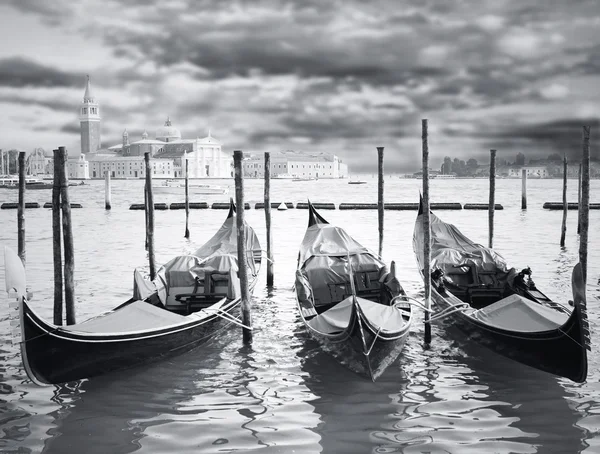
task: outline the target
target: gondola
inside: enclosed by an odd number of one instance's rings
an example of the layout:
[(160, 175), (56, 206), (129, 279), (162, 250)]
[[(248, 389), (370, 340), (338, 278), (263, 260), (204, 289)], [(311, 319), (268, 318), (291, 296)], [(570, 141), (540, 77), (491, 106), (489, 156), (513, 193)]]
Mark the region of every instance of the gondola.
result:
[(329, 224), (309, 202), (309, 224), (300, 248), (295, 281), (295, 289), (297, 305), (302, 320), (310, 336), (319, 342), (323, 348), (355, 372), (376, 380), (401, 352), (409, 332), (413, 314), (409, 300), (395, 275), (395, 266), (393, 261), (389, 270), (381, 258), (361, 245), (340, 228)]
[[(139, 270), (134, 270), (134, 297), (109, 312), (74, 325), (57, 326), (42, 319), (32, 308), (26, 296), (24, 269), (14, 251), (5, 248), (6, 288), (13, 306), (11, 313), (13, 325), (20, 324), (19, 334), (23, 364), (29, 378), (36, 384), (55, 384), (88, 378), (182, 352), (209, 340), (219, 331), (232, 324), (241, 324), (237, 317), (241, 303), (237, 261), (237, 230), (235, 224), (235, 207), (232, 203), (226, 220), (214, 236), (193, 254), (175, 257), (159, 269), (153, 282), (143, 278)], [(246, 224), (246, 251), (249, 287), (251, 292), (255, 284), (261, 261), (261, 248), (257, 237), (252, 228)]]
[[(498, 353), (532, 367), (579, 383), (585, 381), (587, 374), (587, 351), (591, 348), (586, 306), (585, 289), (580, 263), (575, 266), (572, 275), (573, 299), (569, 307), (551, 300), (537, 288), (531, 278), (531, 270), (527, 268), (520, 271), (509, 267), (503, 257), (494, 250), (475, 243), (461, 233), (455, 226), (444, 222), (430, 211), (431, 241), (431, 297), (434, 304), (449, 317), (449, 321), (457, 326), (469, 340), (485, 346)], [(423, 206), (421, 202), (414, 229), (413, 246), (419, 268), (423, 274)]]

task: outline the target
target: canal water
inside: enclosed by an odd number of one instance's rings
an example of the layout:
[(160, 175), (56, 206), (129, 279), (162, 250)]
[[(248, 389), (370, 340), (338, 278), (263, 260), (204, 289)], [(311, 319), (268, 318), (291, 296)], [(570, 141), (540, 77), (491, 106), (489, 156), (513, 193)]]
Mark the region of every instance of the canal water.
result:
[[(21, 365), (17, 347), (12, 345), (5, 305), (0, 314), (0, 453), (218, 453), (227, 452), (302, 453), (600, 453), (600, 357), (598, 353), (600, 255), (600, 210), (590, 213), (589, 273), (587, 291), (592, 337), (588, 383), (576, 384), (531, 369), (461, 340), (460, 332), (434, 325), (432, 346), (424, 347), (422, 316), (418, 316), (401, 357), (374, 383), (351, 372), (325, 353), (307, 336), (296, 312), (292, 287), (298, 249), (307, 225), (307, 210), (272, 211), (276, 287), (267, 291), (264, 266), (253, 297), (254, 342), (244, 347), (240, 329), (233, 327), (199, 348), (171, 359), (88, 380), (58, 386), (38, 387), (29, 382)], [(131, 203), (143, 203), (143, 181), (113, 181), (112, 211), (104, 211), (104, 182), (94, 181), (69, 189), (71, 200), (84, 206), (72, 211), (75, 252), (76, 309), (79, 322), (110, 309), (130, 297), (134, 268), (148, 263), (144, 245), (144, 212), (128, 210)], [(561, 180), (528, 180), (529, 210), (520, 211), (520, 180), (502, 179), (496, 181), (496, 201), (505, 207), (495, 214), (495, 247), (514, 267), (532, 267), (534, 281), (545, 293), (563, 303), (571, 298), (571, 270), (579, 258), (575, 211), (569, 211), (566, 248), (559, 247), (562, 212), (541, 209), (543, 202), (562, 200)], [(33, 308), (51, 320), (53, 287), (51, 209), (26, 210), (28, 286), (34, 291)], [(185, 211), (156, 211), (156, 262), (160, 263), (198, 247), (214, 233), (226, 216), (226, 210), (191, 210), (189, 240), (184, 239)], [(422, 299), (423, 289), (411, 247), (416, 211), (385, 211), (384, 260), (396, 262), (399, 277), (408, 294)], [(364, 185), (348, 185), (346, 181), (272, 181), (272, 201), (377, 202), (377, 181), (369, 176)], [(479, 179), (431, 180), (431, 194), (433, 202), (488, 203), (488, 181)], [(377, 211), (322, 211), (328, 221), (343, 227), (364, 246), (378, 250)], [(457, 225), (467, 236), (485, 245), (487, 241), (488, 211), (437, 211), (439, 217)], [(417, 202), (421, 180), (385, 178), (387, 202)], [(1, 210), (0, 215), (0, 246), (17, 247), (16, 210)], [(264, 210), (250, 209), (245, 214), (265, 247)], [(252, 206), (263, 199), (263, 183), (259, 180), (245, 180), (246, 199)], [(29, 191), (26, 201), (49, 202), (51, 191)], [(228, 195), (194, 196), (190, 201), (227, 202)], [(182, 194), (156, 195), (156, 202), (183, 202)], [(17, 200), (17, 191), (0, 190), (0, 202)], [(569, 180), (569, 201), (577, 201), (576, 180)], [(600, 190), (600, 180), (592, 181), (592, 203)], [(234, 196), (233, 181), (212, 181), (229, 187), (229, 195)], [(4, 288), (3, 254), (0, 254), (0, 286)]]

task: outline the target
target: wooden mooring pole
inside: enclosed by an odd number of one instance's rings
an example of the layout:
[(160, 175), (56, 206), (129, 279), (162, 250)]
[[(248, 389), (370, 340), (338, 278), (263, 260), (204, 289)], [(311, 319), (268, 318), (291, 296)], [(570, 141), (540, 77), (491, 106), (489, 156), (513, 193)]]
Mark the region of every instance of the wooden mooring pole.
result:
[(107, 171), (105, 175), (105, 209), (107, 210), (111, 210), (111, 178), (110, 171)]
[(236, 214), (237, 240), (238, 264), (242, 303), (241, 301), (242, 324), (246, 327), (242, 328), (243, 332), (243, 340), (244, 344), (250, 344), (252, 341), (252, 333), (251, 329), (247, 328), (252, 326), (252, 321), (249, 295), (247, 269), (247, 261), (248, 253), (254, 254), (254, 251), (246, 251), (246, 239), (244, 221), (244, 188), (243, 167), (242, 163), (243, 159), (243, 152), (240, 150), (234, 150), (234, 157), (235, 191), (236, 199), (236, 205), (237, 209)]
[(490, 152), (490, 176), (489, 183), (490, 181), (489, 190), (489, 205), (488, 209), (489, 221), (489, 248), (493, 247), (494, 222), (495, 202), (495, 192), (496, 154), (496, 150), (492, 149)]
[(522, 194), (521, 209), (526, 211), (527, 207), (527, 188), (526, 190), (527, 184), (527, 174), (526, 169), (522, 169)]
[[(431, 258), (430, 219), (429, 182), (429, 161), (428, 138), (428, 119), (422, 119), (422, 155), (423, 177), (423, 218), (424, 246), (423, 274), (425, 294), (425, 306), (429, 311), (431, 308)], [(425, 343), (429, 344), (431, 341), (430, 313), (426, 310), (425, 315), (424, 338)]]
[(186, 218), (184, 238), (190, 238), (189, 225), (189, 162), (186, 155), (185, 162), (185, 214)]
[(273, 286), (274, 280), (274, 273), (272, 243), (271, 218), (270, 186), (271, 167), (270, 153), (265, 151), (265, 156), (264, 167), (265, 171), (264, 176), (264, 206), (266, 226), (267, 261), (267, 286), (269, 287)]
[(25, 152), (19, 152), (18, 162), (19, 170), (19, 182), (18, 205), (17, 219), (18, 231), (18, 254), (25, 268), (26, 263), (25, 229)]
[(566, 154), (563, 159), (563, 194), (562, 198), (563, 202), (563, 215), (562, 220), (561, 233), (560, 246), (564, 248), (565, 242), (566, 231), (567, 213), (568, 209), (567, 196), (567, 171), (568, 167)]
[(52, 195), (52, 219), (53, 241), (54, 284), (54, 300), (53, 321), (55, 325), (63, 325), (63, 282), (61, 240), (62, 235), (60, 205), (60, 182), (58, 176), (60, 172), (60, 168), (59, 149), (53, 150), (54, 156), (54, 173)]
[(579, 214), (581, 227), (579, 241), (579, 262), (581, 263), (584, 282), (587, 282), (587, 267), (588, 245), (589, 211), (590, 172), (590, 126), (583, 126), (583, 147), (581, 185), (581, 201)]
[(146, 152), (144, 155), (145, 163), (145, 182), (147, 198), (146, 211), (148, 220), (147, 225), (147, 236), (149, 264), (150, 280), (154, 280), (156, 273), (154, 243), (154, 206), (152, 188), (152, 170), (150, 160), (150, 153)]
[(148, 201), (148, 194), (147, 183), (145, 180), (144, 185), (144, 200), (145, 222), (145, 249), (147, 252), (148, 248), (148, 214), (149, 210)]
[(581, 214), (582, 192), (582, 164), (581, 162), (579, 166), (578, 183), (578, 219), (577, 234), (580, 234), (581, 226)]
[(64, 256), (64, 277), (66, 325), (71, 325), (76, 323), (75, 310), (74, 258), (74, 252), (70, 200), (68, 192), (68, 169), (67, 152), (64, 146), (60, 146), (58, 154), (59, 160), (58, 175), (60, 192), (62, 219), (63, 246)]
[(384, 147), (377, 147), (378, 159), (378, 218), (379, 240), (379, 247), (378, 251), (380, 258), (382, 255), (383, 242), (384, 230), (384, 169), (383, 165), (384, 155)]

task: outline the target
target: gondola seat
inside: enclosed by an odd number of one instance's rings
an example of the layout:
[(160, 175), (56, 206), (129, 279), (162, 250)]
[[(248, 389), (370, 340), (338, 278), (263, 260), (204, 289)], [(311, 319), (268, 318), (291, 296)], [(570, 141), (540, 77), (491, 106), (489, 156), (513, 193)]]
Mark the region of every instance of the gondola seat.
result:
[(473, 312), (472, 316), (490, 326), (506, 330), (525, 332), (553, 330), (561, 326), (567, 321), (569, 314), (557, 311), (516, 294), (513, 294), (485, 307)]
[(100, 334), (113, 333), (120, 333), (152, 329), (156, 329), (162, 327), (182, 323), (185, 319), (183, 316), (155, 306), (144, 301), (135, 301), (118, 309), (80, 323), (73, 325), (62, 326), (61, 329), (74, 332), (96, 333)]

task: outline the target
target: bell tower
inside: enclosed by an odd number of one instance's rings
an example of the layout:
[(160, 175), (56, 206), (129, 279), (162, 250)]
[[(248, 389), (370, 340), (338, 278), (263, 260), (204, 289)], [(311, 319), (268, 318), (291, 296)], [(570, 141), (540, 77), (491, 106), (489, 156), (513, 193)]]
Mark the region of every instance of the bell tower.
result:
[(90, 79), (88, 74), (84, 97), (81, 105), (79, 114), (81, 141), (81, 154), (95, 153), (101, 146), (101, 119), (99, 109), (99, 105), (96, 101), (92, 93)]

